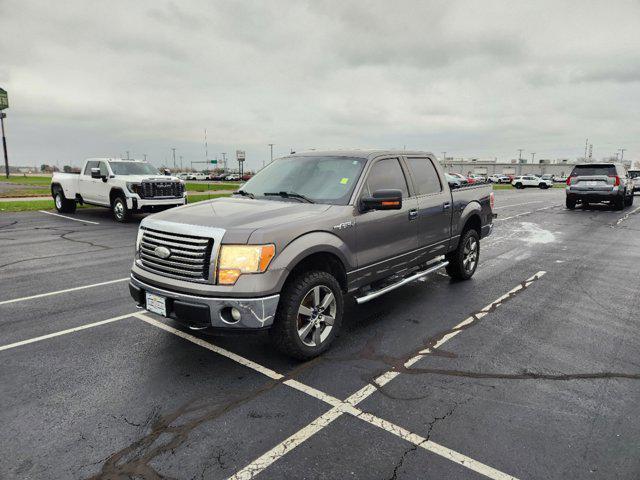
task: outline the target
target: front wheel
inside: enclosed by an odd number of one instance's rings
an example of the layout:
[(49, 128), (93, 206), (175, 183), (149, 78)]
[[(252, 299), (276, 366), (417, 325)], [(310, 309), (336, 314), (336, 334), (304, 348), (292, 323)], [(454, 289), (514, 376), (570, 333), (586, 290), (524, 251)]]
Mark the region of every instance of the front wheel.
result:
[(449, 264), (447, 265), (446, 270), (450, 277), (460, 280), (466, 280), (472, 277), (477, 267), (480, 253), (480, 245), (478, 232), (472, 229), (466, 231), (462, 236), (456, 250), (446, 255)]
[(54, 202), (56, 210), (61, 213), (74, 213), (76, 210), (77, 204), (75, 200), (70, 200), (65, 197), (62, 189), (57, 189), (54, 194)]
[(113, 215), (115, 220), (121, 223), (125, 223), (129, 221), (131, 217), (131, 212), (127, 206), (126, 201), (123, 197), (119, 196), (114, 199), (112, 206)]
[(572, 210), (574, 210), (576, 206), (576, 202), (574, 199), (566, 198), (566, 208)]
[(328, 271), (306, 271), (289, 280), (282, 293), (274, 322), (270, 332), (271, 340), (275, 347), (285, 354), (298, 359), (305, 360), (315, 357), (328, 349), (335, 338), (341, 324), (344, 302), (342, 290), (337, 280)]
[(549, 188), (547, 184), (545, 183), (540, 183), (539, 186), (540, 189), (545, 189)]
[(523, 184), (521, 183), (516, 183), (515, 186), (516, 189), (520, 189), (524, 188)]

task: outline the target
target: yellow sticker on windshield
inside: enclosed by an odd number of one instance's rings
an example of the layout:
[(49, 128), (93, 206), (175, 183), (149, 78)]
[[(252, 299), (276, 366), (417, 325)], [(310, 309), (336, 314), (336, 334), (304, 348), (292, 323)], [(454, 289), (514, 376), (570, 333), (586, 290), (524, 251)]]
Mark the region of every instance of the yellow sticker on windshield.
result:
[(348, 183), (349, 179), (350, 178), (342, 178), (340, 182), (340, 183), (344, 185)]

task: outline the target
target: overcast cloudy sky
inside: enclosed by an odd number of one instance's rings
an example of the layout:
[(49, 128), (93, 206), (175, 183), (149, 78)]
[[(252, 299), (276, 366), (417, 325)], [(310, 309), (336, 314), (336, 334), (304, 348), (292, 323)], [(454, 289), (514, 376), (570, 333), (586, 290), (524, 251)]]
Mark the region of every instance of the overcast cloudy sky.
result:
[(0, 85), (10, 92), (7, 128), (11, 164), (78, 163), (90, 156), (147, 155), (156, 164), (170, 161), (172, 145), (186, 161), (204, 159), (203, 132), (207, 128), (210, 156), (245, 148), (249, 167), (257, 167), (269, 154), (268, 143), (273, 143), (276, 157), (293, 149), (371, 147), (425, 149), (441, 155), (515, 158), (519, 147), (539, 158), (574, 157), (582, 154), (586, 136), (594, 143), (594, 155), (599, 158), (625, 147), (625, 157), (640, 158), (640, 1), (537, 1), (533, 2), (453, 1), (253, 1), (60, 1), (0, 0)]

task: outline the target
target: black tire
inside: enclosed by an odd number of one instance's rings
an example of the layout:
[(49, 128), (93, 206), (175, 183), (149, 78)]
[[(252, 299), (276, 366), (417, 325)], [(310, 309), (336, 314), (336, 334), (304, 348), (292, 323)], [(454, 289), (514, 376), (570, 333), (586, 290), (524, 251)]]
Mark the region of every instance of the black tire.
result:
[(125, 223), (129, 221), (131, 217), (131, 210), (128, 209), (125, 198), (122, 196), (116, 196), (113, 201), (112, 205), (112, 209), (113, 215), (115, 220), (121, 223)]
[(76, 210), (77, 204), (75, 200), (71, 200), (66, 198), (62, 189), (60, 188), (56, 188), (53, 193), (54, 203), (56, 210), (61, 213), (74, 213)]
[(545, 189), (549, 188), (547, 184), (545, 183), (540, 183), (539, 186), (540, 189)]
[(633, 205), (634, 197), (633, 193), (627, 197), (625, 201), (625, 205), (627, 206), (631, 206)]
[[(459, 280), (468, 280), (473, 276), (479, 262), (480, 250), (480, 244), (478, 232), (474, 228), (464, 232), (460, 239), (457, 249), (445, 256), (449, 263), (446, 268), (448, 275), (453, 278)], [(475, 255), (471, 261), (467, 255), (475, 249)], [(471, 246), (475, 243), (475, 247)]]
[(626, 202), (625, 195), (621, 195), (623, 196), (618, 196), (614, 201), (614, 209), (617, 210), (623, 210)]
[(576, 201), (567, 197), (566, 200), (566, 208), (572, 210), (574, 210), (576, 205)]
[(523, 184), (519, 183), (516, 183), (515, 186), (516, 189), (520, 189), (524, 188)]
[[(287, 355), (302, 360), (307, 360), (317, 356), (329, 348), (341, 326), (344, 304), (343, 294), (340, 285), (333, 275), (323, 271), (314, 270), (301, 273), (288, 280), (281, 294), (280, 299), (273, 326), (270, 330), (270, 337), (273, 344), (278, 350)], [(319, 339), (326, 331), (328, 324), (320, 322), (317, 327), (314, 327), (308, 332), (312, 337), (305, 337), (305, 343), (298, 332), (318, 318), (318, 314), (314, 317), (299, 313), (309, 295), (313, 295), (315, 287), (320, 287), (326, 296), (320, 296), (321, 300), (326, 300), (328, 292), (332, 293), (335, 301), (335, 311), (333, 311), (333, 324), (326, 337), (315, 344), (315, 335), (318, 330)], [(325, 311), (320, 311), (320, 318)], [(314, 341), (314, 345), (308, 344)]]

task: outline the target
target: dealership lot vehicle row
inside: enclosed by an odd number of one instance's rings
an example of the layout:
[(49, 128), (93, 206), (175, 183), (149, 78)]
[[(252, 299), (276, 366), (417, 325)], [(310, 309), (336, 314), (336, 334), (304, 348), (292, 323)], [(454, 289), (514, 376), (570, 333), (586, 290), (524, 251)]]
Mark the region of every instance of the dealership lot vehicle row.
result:
[[(32, 242), (27, 255), (11, 247), (10, 253), (34, 270), (10, 271), (10, 279), (26, 289), (3, 285), (0, 300), (0, 333), (11, 340), (0, 345), (10, 406), (2, 420), (7, 427), (0, 441), (12, 460), (0, 469), (0, 477), (107, 477), (118, 472), (158, 473), (174, 477), (245, 478), (294, 478), (301, 470), (313, 475), (365, 477), (367, 471), (380, 472), (380, 477), (414, 478), (429, 475), (463, 478), (565, 477), (579, 467), (574, 458), (592, 451), (583, 476), (631, 478), (639, 463), (630, 452), (633, 430), (639, 413), (629, 400), (637, 397), (637, 345), (623, 334), (631, 328), (633, 305), (616, 305), (612, 311), (596, 303), (604, 295), (617, 300), (639, 286), (631, 272), (612, 277), (621, 260), (606, 249), (614, 242), (627, 248), (640, 246), (628, 233), (640, 225), (638, 211), (564, 211), (551, 190), (534, 194), (531, 202), (497, 196), (500, 221), (482, 251), (481, 266), (474, 284), (451, 284), (438, 276), (349, 311), (350, 324), (334, 353), (302, 365), (271, 355), (260, 338), (210, 338), (193, 335), (132, 306), (124, 285), (136, 229), (117, 226), (129, 241), (111, 236), (103, 225), (81, 224), (68, 238), (122, 248), (103, 250), (89, 246), (71, 262), (85, 282), (45, 291), (37, 279), (42, 269), (64, 278), (64, 264), (44, 265), (47, 246)], [(593, 374), (593, 379), (527, 384), (527, 369), (543, 373), (548, 362), (549, 378), (561, 372)], [(552, 422), (587, 444), (571, 448), (553, 439), (540, 439), (536, 429), (552, 429)], [(597, 414), (610, 424), (592, 423), (601, 433), (595, 436), (571, 418)], [(0, 229), (0, 236), (21, 243), (24, 215), (18, 223)], [(570, 306), (586, 290), (593, 302), (580, 318)], [(199, 353), (206, 350), (260, 374), (255, 378), (228, 364)], [(28, 456), (20, 448), (26, 435), (42, 436)], [(44, 404), (38, 398), (49, 388), (66, 401)], [(175, 417), (181, 431), (172, 435), (168, 420), (181, 412), (182, 405), (193, 413)], [(594, 267), (603, 273), (586, 285), (580, 272)], [(541, 355), (531, 353), (529, 359), (518, 357), (542, 340)], [(65, 246), (48, 253), (63, 256), (74, 243), (55, 240)], [(343, 447), (361, 443), (363, 433), (370, 440), (352, 453)], [(135, 325), (136, 321), (153, 327), (176, 341)], [(331, 465), (315, 466), (308, 461), (324, 457)], [(494, 431), (491, 440), (477, 441), (485, 432)], [(246, 431), (255, 432), (255, 438), (241, 442)], [(194, 398), (209, 399), (203, 405), (188, 403)], [(531, 309), (539, 301), (553, 309)], [(22, 430), (25, 421), (33, 426), (33, 434)], [(102, 222), (89, 212), (80, 212), (92, 221)], [(36, 237), (42, 222), (32, 221)], [(522, 448), (525, 453), (510, 455), (508, 450)], [(116, 294), (107, 302), (104, 288)], [(560, 295), (558, 282), (570, 286)], [(542, 460), (545, 455), (553, 457), (553, 466)], [(119, 359), (109, 353), (118, 344)], [(584, 241), (586, 231), (597, 244)], [(533, 428), (528, 436), (518, 426)], [(604, 352), (615, 348), (613, 360)], [(63, 421), (74, 410), (77, 418)], [(88, 429), (98, 421), (98, 433)], [(160, 378), (180, 386), (178, 391)], [(61, 217), (46, 222), (68, 222)], [(122, 381), (126, 388), (111, 389)], [(97, 375), (102, 386), (89, 379)], [(536, 405), (544, 405), (543, 416)]]

